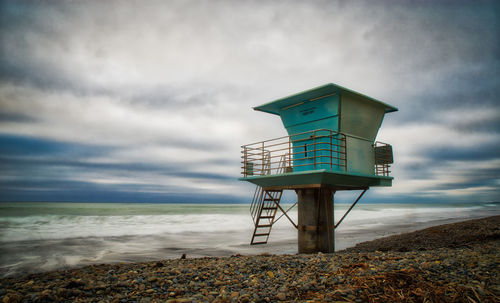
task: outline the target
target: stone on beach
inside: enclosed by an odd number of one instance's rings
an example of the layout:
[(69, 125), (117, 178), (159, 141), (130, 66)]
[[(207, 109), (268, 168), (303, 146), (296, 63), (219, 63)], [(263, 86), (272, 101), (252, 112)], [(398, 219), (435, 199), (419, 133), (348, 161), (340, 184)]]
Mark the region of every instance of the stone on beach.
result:
[[(379, 239), (348, 250), (330, 254), (288, 255), (269, 255), (195, 258), (157, 261), (152, 262), (92, 265), (77, 269), (55, 271), (18, 277), (0, 279), (0, 297), (3, 302), (47, 302), (51, 301), (106, 302), (273, 302), (277, 301), (304, 302), (308, 301), (395, 302), (497, 302), (500, 296), (499, 271), (500, 242), (499, 236), (500, 216), (432, 228), (433, 237), (423, 241), (429, 230), (401, 235), (396, 238)], [(474, 234), (478, 241), (460, 241), (463, 231), (473, 227), (469, 232)], [(415, 249), (409, 244), (404, 252), (396, 245), (398, 241), (405, 243), (416, 242)], [(380, 251), (380, 245), (390, 247), (385, 251)]]

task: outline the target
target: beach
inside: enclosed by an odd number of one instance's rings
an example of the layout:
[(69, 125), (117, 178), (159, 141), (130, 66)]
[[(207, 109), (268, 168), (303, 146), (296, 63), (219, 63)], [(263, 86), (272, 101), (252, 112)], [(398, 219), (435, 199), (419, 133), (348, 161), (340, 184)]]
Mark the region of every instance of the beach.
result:
[(484, 218), (437, 226), (410, 233), (395, 235), (359, 244), (351, 248), (330, 254), (312, 254), (308, 255), (286, 254), (235, 255), (227, 257), (180, 258), (149, 262), (90, 265), (75, 269), (54, 271), (0, 279), (0, 295), (4, 302), (243, 302), (274, 302), (278, 301), (301, 302), (313, 301), (368, 302), (498, 302), (500, 295), (500, 216)]
[[(268, 245), (249, 245), (253, 229), (253, 224), (246, 204), (170, 204), (122, 203), (0, 203), (0, 277), (12, 277), (33, 273), (72, 268), (101, 263), (144, 262), (168, 259), (178, 259), (183, 253), (191, 257), (216, 257), (236, 255), (279, 254), (297, 254), (297, 230), (283, 217), (274, 225)], [(352, 247), (357, 244), (386, 236), (410, 232), (432, 226), (500, 214), (500, 205), (496, 203), (438, 204), (365, 204), (359, 203), (350, 213), (335, 232), (335, 247), (337, 251)], [(338, 221), (350, 205), (344, 204), (335, 204), (335, 217)], [(296, 221), (297, 213), (293, 208), (289, 215)]]

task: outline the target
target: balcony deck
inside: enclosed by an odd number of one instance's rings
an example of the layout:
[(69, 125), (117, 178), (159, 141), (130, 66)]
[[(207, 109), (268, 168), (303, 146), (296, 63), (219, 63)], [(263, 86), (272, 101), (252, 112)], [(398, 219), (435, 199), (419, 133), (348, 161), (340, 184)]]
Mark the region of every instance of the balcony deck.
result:
[(393, 177), (384, 176), (368, 175), (340, 172), (334, 172), (323, 169), (316, 170), (267, 175), (255, 176), (250, 176), (239, 178), (242, 181), (247, 181), (262, 187), (267, 190), (280, 189), (318, 188), (325, 186), (339, 189), (348, 190), (362, 189), (374, 186), (392, 186)]
[[(262, 187), (267, 190), (274, 189), (292, 189), (321, 187), (325, 186), (342, 190), (350, 190), (361, 189), (376, 186), (391, 186), (393, 178), (389, 176), (389, 165), (392, 161), (392, 150), (390, 145), (378, 142), (374, 144), (363, 139), (336, 132), (329, 130), (322, 129), (259, 142), (242, 146), (242, 176), (241, 181), (247, 181)], [(353, 161), (365, 163), (363, 168), (366, 173), (359, 171), (359, 165), (352, 164)], [(359, 155), (360, 151), (355, 147), (366, 149), (361, 153), (365, 158), (357, 159), (352, 155)], [(363, 141), (361, 145), (351, 143), (358, 140)], [(365, 159), (367, 155), (373, 159)]]

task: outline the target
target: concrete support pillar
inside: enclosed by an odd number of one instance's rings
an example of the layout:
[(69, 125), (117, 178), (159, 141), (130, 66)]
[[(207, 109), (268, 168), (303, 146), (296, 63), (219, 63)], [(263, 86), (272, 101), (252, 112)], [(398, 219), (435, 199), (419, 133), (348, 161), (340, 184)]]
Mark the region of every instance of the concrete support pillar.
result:
[(323, 187), (314, 189), (297, 189), (296, 191), (298, 198), (298, 253), (318, 253), (316, 252), (330, 253), (334, 252), (335, 247), (334, 242), (334, 228), (333, 197), (336, 191), (328, 188)]

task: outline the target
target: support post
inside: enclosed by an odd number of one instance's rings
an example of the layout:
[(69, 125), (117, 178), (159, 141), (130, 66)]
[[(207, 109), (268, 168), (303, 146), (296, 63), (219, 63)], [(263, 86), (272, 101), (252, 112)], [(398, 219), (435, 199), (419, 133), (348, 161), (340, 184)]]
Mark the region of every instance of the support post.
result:
[(337, 224), (335, 224), (334, 228), (336, 229), (341, 223), (343, 220), (348, 214), (356, 204), (361, 198), (368, 189), (369, 188), (365, 188), (361, 194), (358, 197), (355, 201), (350, 207), (347, 211), (342, 217)]
[(336, 190), (325, 187), (320, 188), (298, 189), (296, 191), (298, 198), (298, 253), (315, 253), (319, 252), (328, 253), (333, 253), (335, 249), (334, 240), (334, 213), (333, 198)]

